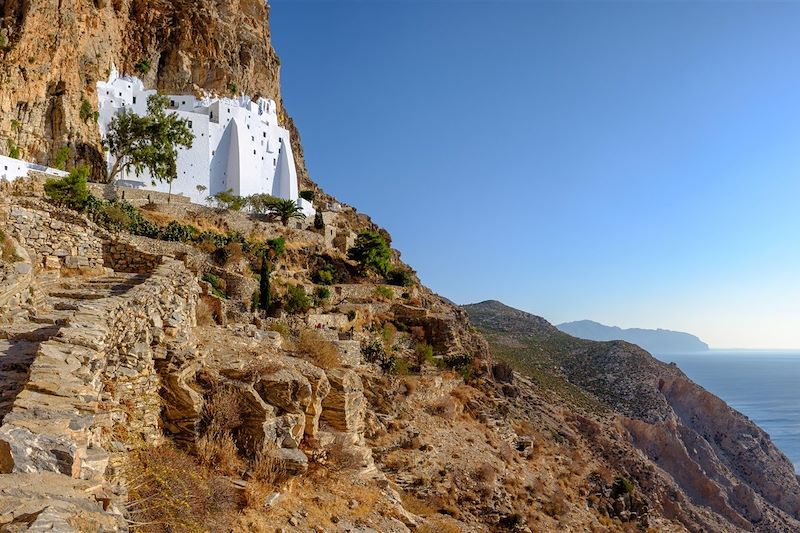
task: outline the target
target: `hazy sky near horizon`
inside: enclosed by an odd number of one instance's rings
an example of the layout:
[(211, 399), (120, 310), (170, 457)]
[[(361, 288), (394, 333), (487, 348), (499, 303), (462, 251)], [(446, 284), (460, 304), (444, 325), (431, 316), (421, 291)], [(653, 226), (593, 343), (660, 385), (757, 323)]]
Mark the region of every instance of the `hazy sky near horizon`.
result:
[(283, 97), (299, 128), (310, 174), (324, 189), (366, 213), (392, 233), (393, 244), (429, 287), (460, 304), (494, 298), (557, 323), (587, 318), (622, 327), (659, 327), (693, 332), (714, 347), (800, 348), (800, 34), (800, 3), (726, 2), (579, 2), (353, 1), (271, 0), (272, 40), (282, 60)]

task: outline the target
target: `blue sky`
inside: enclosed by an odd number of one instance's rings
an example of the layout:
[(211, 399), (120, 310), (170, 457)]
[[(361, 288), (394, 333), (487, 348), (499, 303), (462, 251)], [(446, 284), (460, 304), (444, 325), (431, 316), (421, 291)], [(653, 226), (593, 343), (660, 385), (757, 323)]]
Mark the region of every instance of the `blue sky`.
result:
[(577, 2), (337, 1), (272, 0), (272, 41), (282, 59), (283, 96), (299, 127), (311, 175), (324, 189), (369, 215), (393, 234), (393, 244), (429, 287), (460, 304), (494, 298), (557, 322), (587, 318), (622, 327), (660, 327), (692, 331), (715, 347), (800, 348), (800, 31), (800, 3)]

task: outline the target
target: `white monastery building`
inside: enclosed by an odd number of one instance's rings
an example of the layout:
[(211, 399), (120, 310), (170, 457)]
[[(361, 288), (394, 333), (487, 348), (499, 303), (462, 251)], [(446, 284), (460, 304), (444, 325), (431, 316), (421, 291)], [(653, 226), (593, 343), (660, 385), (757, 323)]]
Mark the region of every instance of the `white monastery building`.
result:
[[(288, 130), (278, 125), (277, 106), (273, 100), (261, 98), (256, 102), (245, 96), (236, 99), (207, 97), (199, 99), (191, 95), (169, 95), (170, 107), (176, 115), (187, 120), (194, 137), (191, 149), (178, 148), (177, 177), (172, 183), (171, 192), (187, 196), (195, 203), (205, 203), (208, 196), (229, 190), (238, 197), (264, 193), (280, 198), (294, 200), (307, 216), (313, 216), (315, 212), (310, 202), (299, 197), (297, 174)], [(142, 81), (136, 77), (122, 76), (113, 67), (108, 80), (97, 83), (100, 133), (105, 136), (112, 119), (118, 113), (129, 111), (142, 115), (147, 113), (147, 99), (157, 91), (145, 89)], [(146, 174), (138, 175), (130, 170), (119, 178), (119, 184), (164, 192), (169, 192), (169, 184), (155, 182)], [(109, 153), (107, 158), (109, 169), (114, 160)]]
[(32, 170), (56, 177), (63, 177), (68, 175), (67, 172), (23, 160), (0, 155), (0, 180), (13, 181), (18, 178), (27, 177), (30, 170)]

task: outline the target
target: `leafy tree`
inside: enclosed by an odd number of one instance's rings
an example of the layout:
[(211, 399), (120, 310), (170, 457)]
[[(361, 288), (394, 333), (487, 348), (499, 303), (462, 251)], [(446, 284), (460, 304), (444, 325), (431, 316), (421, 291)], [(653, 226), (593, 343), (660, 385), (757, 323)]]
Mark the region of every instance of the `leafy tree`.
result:
[(170, 194), (172, 182), (177, 178), (177, 147), (191, 148), (194, 136), (188, 127), (188, 120), (180, 118), (175, 114), (165, 110), (168, 104), (167, 97), (153, 94), (148, 100), (146, 115), (140, 116), (131, 111), (126, 111), (115, 116), (110, 123), (108, 133), (104, 141), (114, 160), (108, 177), (110, 181), (126, 169), (131, 168), (137, 175), (148, 170), (153, 180), (170, 184)]
[(386, 277), (390, 269), (391, 251), (386, 241), (378, 232), (371, 230), (364, 230), (357, 237), (354, 246), (348, 250), (348, 258), (357, 261), (363, 270), (371, 269)]
[(294, 218), (304, 219), (305, 215), (293, 200), (286, 199), (279, 199), (269, 207), (269, 215), (272, 220), (280, 220), (283, 225), (287, 226), (290, 220)]
[(317, 211), (315, 214), (314, 221), (314, 228), (318, 230), (321, 230), (325, 228), (325, 224), (323, 216), (321, 211)]
[(271, 207), (280, 199), (268, 194), (253, 194), (247, 198), (248, 204), (254, 214), (261, 215), (265, 215), (269, 213)]
[(58, 179), (48, 179), (44, 186), (45, 194), (55, 202), (62, 205), (78, 210), (83, 210), (86, 206), (90, 198), (90, 193), (87, 185), (89, 170), (87, 166), (80, 166), (73, 170), (68, 176)]
[(217, 209), (226, 209), (235, 211), (239, 211), (247, 205), (248, 201), (247, 197), (241, 197), (234, 194), (231, 188), (226, 191), (222, 191), (208, 197), (208, 199)]
[(315, 198), (315, 191), (311, 190), (304, 190), (299, 193), (299, 197), (311, 202), (313, 202)]

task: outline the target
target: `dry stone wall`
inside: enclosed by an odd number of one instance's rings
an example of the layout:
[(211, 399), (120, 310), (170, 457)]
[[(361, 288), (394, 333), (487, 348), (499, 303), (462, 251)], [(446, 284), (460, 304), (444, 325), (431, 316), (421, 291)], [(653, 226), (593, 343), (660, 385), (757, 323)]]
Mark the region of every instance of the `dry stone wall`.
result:
[(156, 361), (167, 357), (171, 351), (182, 350), (188, 345), (190, 328), (194, 326), (195, 309), (199, 288), (192, 273), (179, 261), (167, 259), (148, 276), (129, 276), (122, 278), (130, 287), (122, 294), (96, 300), (84, 300), (74, 314), (56, 336), (41, 343), (31, 366), (29, 378), (0, 427), (0, 473), (60, 475), (73, 480), (93, 480), (101, 488), (110, 458), (109, 450), (124, 451), (127, 443), (114, 440), (114, 428), (122, 426), (128, 436), (154, 443), (160, 439), (160, 380), (156, 371)]

